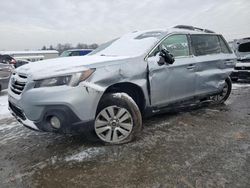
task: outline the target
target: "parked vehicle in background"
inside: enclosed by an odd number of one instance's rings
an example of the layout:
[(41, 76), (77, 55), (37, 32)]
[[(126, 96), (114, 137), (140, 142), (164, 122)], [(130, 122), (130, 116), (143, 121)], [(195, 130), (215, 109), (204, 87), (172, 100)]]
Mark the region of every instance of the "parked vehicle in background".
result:
[(26, 64), (31, 63), (29, 61), (25, 60), (16, 60), (15, 68), (17, 68)]
[(63, 52), (60, 56), (61, 57), (77, 56), (83, 56), (88, 54), (94, 50), (91, 49), (74, 49), (70, 50), (67, 50)]
[(9, 55), (0, 55), (0, 63), (6, 64), (10, 64), (14, 66), (16, 68), (28, 63), (30, 62), (26, 60), (23, 60), (15, 59)]
[(85, 132), (105, 142), (116, 144), (128, 142), (137, 136), (142, 127), (142, 116), (150, 116), (158, 113), (162, 113), (185, 102), (191, 102), (199, 100), (203, 101), (207, 99), (212, 100), (215, 104), (220, 104), (227, 100), (231, 92), (231, 81), (229, 77), (235, 65), (236, 57), (222, 36), (211, 31), (190, 26), (177, 26), (167, 30), (136, 31), (106, 43), (102, 45), (87, 56), (67, 58), (58, 58), (45, 61), (41, 63), (30, 63), (19, 68), (12, 76), (9, 91), (9, 109), (19, 122), (32, 129), (53, 132), (68, 133)]
[(237, 57), (237, 62), (235, 67), (234, 70), (231, 75), (231, 79), (234, 81), (236, 81), (239, 79), (250, 79), (250, 38), (244, 38), (242, 39), (238, 39), (234, 40), (231, 44), (232, 48), (234, 51)]
[(14, 67), (16, 63), (16, 60), (12, 57), (11, 56), (6, 54), (2, 55), (0, 53), (0, 63), (7, 64), (12, 64)]
[(8, 88), (9, 78), (10, 80), (11, 74), (14, 68), (12, 64), (6, 63), (4, 63), (0, 62), (0, 93), (3, 90)]

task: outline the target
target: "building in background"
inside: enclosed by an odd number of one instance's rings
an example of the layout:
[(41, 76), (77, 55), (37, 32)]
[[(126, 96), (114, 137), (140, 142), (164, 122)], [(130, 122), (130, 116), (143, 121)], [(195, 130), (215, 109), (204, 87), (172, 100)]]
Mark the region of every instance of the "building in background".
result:
[(39, 50), (37, 51), (0, 51), (0, 54), (3, 55), (9, 55), (15, 59), (18, 60), (23, 60), (31, 62), (42, 60), (48, 59), (55, 58), (59, 56), (59, 52), (55, 50)]

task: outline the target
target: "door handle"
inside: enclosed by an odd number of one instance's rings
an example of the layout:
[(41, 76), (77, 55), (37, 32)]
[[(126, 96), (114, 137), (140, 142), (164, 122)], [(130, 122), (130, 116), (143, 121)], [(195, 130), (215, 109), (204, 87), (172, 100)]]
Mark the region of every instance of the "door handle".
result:
[(229, 60), (225, 60), (224, 64), (227, 65), (231, 65), (235, 62), (233, 60), (227, 59)]
[(193, 64), (189, 64), (191, 65), (188, 65), (187, 69), (190, 70), (194, 69), (196, 66)]
[(227, 63), (233, 63), (234, 61), (235, 60), (228, 59), (224, 61)]

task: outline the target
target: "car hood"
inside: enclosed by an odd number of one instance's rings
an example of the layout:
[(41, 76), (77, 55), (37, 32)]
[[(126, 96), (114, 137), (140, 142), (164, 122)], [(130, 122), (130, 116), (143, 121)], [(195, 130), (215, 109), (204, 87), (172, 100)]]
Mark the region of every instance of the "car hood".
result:
[(92, 55), (88, 56), (68, 57), (64, 57), (46, 60), (36, 62), (32, 62), (23, 66), (19, 67), (16, 71), (17, 73), (29, 76), (30, 77), (35, 80), (38, 79), (46, 78), (61, 75), (63, 75), (86, 70), (90, 68), (94, 68), (101, 65), (106, 65), (106, 63), (111, 62), (119, 61), (124, 59), (128, 59), (130, 57), (120, 56), (113, 57), (109, 56), (103, 56)]

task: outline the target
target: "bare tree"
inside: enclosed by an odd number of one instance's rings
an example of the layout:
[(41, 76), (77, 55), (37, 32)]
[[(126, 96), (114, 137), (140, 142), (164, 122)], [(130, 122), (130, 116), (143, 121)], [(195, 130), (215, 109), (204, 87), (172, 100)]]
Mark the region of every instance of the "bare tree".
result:
[(49, 50), (54, 50), (53, 46), (51, 45), (50, 44)]
[(98, 44), (94, 43), (92, 44), (78, 43), (75, 47), (70, 44), (71, 43), (66, 43), (64, 44), (58, 43), (56, 47), (54, 48), (51, 44), (49, 48), (48, 48), (45, 46), (42, 47), (42, 50), (57, 50), (59, 53), (60, 55), (63, 51), (67, 50), (72, 49), (96, 49), (98, 46)]

